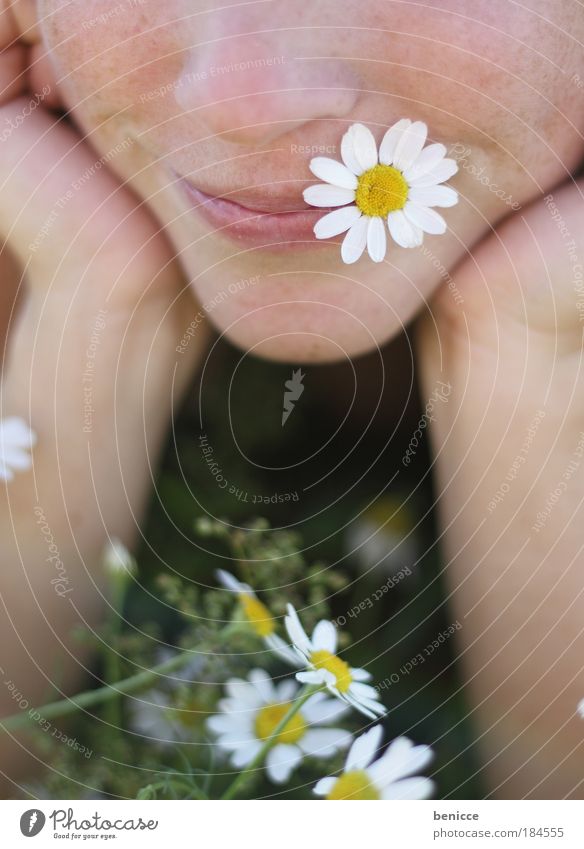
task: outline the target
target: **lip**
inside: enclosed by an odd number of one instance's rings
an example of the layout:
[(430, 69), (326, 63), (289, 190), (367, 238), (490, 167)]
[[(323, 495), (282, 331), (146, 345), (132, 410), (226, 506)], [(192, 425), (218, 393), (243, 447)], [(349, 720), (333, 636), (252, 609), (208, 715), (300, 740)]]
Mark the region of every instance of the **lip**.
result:
[[(322, 208), (298, 208), (301, 202), (301, 195), (289, 200), (267, 196), (263, 201), (253, 198), (242, 203), (205, 193), (180, 175), (175, 175), (181, 190), (195, 211), (216, 231), (236, 242), (251, 247), (261, 247), (273, 251), (312, 249), (319, 243), (314, 236), (313, 229), (317, 221), (330, 210)], [(254, 206), (262, 201), (267, 208), (259, 209)]]

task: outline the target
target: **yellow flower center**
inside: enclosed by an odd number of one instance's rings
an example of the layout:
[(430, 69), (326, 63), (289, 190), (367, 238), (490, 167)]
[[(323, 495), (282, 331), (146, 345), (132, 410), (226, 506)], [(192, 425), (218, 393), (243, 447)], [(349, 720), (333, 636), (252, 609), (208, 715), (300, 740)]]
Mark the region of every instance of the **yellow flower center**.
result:
[(333, 674), (336, 680), (336, 688), (342, 693), (346, 692), (352, 683), (352, 679), (349, 665), (337, 656), (325, 650), (317, 650), (312, 653), (310, 657), (311, 662), (317, 670), (324, 669)]
[(188, 697), (181, 699), (180, 703), (175, 707), (171, 707), (168, 709), (171, 716), (183, 726), (189, 728), (196, 728), (202, 725), (204, 721), (209, 715), (207, 706), (205, 705), (193, 695), (189, 695)]
[[(285, 715), (291, 707), (291, 703), (283, 703), (279, 704), (270, 704), (261, 709), (258, 713), (255, 720), (255, 730), (257, 738), (261, 740), (265, 740), (271, 737), (274, 731)], [(300, 712), (298, 712), (289, 720), (277, 736), (276, 741), (280, 743), (289, 744), (294, 744), (304, 736), (307, 726)]]
[(327, 800), (379, 800), (380, 796), (373, 784), (372, 785), (366, 772), (362, 770), (355, 770), (343, 774), (338, 778), (329, 794), (326, 796)]
[(239, 600), (243, 608), (244, 614), (249, 621), (253, 629), (259, 636), (264, 637), (268, 636), (273, 633), (275, 629), (275, 625), (274, 621), (265, 605), (253, 596), (245, 594), (240, 594)]
[(356, 190), (356, 205), (365, 215), (373, 217), (377, 216), (384, 217), (393, 211), (402, 209), (406, 202), (408, 194), (408, 185), (401, 172), (391, 166), (378, 164), (361, 175), (358, 179), (358, 186)]

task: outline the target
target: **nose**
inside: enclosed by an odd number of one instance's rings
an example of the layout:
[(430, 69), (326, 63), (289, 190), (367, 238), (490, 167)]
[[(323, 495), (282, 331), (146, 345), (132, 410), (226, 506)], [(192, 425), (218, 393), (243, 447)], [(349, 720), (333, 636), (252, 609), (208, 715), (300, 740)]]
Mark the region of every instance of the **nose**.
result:
[(358, 99), (359, 81), (348, 62), (332, 57), (307, 58), (302, 50), (302, 39), (284, 30), (268, 32), (265, 19), (262, 31), (252, 31), (254, 22), (250, 15), (243, 16), (232, 9), (231, 16), (208, 41), (190, 49), (175, 88), (175, 96), (181, 109), (203, 124), (212, 135), (220, 134), (228, 140), (252, 146), (272, 142), (280, 136), (317, 119), (344, 118), (352, 112)]

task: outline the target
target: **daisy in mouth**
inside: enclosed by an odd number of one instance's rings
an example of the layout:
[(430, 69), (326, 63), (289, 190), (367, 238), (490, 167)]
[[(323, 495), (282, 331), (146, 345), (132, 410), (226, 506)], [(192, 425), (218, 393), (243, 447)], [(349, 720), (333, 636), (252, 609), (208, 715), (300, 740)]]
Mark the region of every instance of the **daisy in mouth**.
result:
[(285, 624), (292, 644), (305, 670), (297, 673), (296, 678), (302, 683), (316, 685), (324, 685), (329, 692), (370, 718), (374, 718), (385, 713), (385, 708), (378, 701), (379, 695), (375, 688), (366, 683), (372, 677), (366, 670), (351, 667), (336, 654), (337, 636), (335, 627), (330, 621), (322, 620), (316, 625), (311, 638), (308, 637), (293, 606), (289, 604)]
[(458, 202), (458, 195), (451, 187), (441, 185), (459, 170), (455, 160), (446, 158), (446, 147), (441, 144), (425, 145), (428, 130), (424, 122), (402, 119), (386, 131), (378, 151), (373, 134), (363, 124), (353, 124), (342, 138), (341, 149), (342, 163), (327, 157), (318, 157), (310, 160), (310, 171), (324, 183), (308, 187), (303, 194), (305, 202), (316, 207), (340, 207), (328, 213), (315, 224), (314, 233), (317, 239), (326, 239), (345, 233), (341, 251), (342, 260), (348, 264), (356, 262), (367, 248), (370, 258), (375, 262), (383, 262), (387, 248), (386, 227), (395, 242), (402, 247), (411, 248), (422, 245), (424, 233), (438, 235), (446, 232), (446, 221), (432, 207), (452, 207)]

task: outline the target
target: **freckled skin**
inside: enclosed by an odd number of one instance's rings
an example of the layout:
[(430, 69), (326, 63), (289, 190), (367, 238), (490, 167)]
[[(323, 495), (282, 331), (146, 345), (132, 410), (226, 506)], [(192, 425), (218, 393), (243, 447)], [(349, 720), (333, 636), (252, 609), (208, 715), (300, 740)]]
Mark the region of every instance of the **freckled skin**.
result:
[[(322, 144), (338, 148), (342, 133), (355, 119), (369, 124), (379, 141), (386, 127), (403, 115), (428, 122), (430, 140), (471, 147), (471, 161), (522, 205), (557, 183), (582, 157), (583, 112), (579, 94), (566, 84), (566, 76), (584, 70), (576, 39), (584, 33), (584, 23), (575, 11), (552, 9), (540, 1), (522, 9), (506, 1), (430, 2), (421, 13), (404, 4), (322, 0), (299, 11), (292, 3), (278, 2), (215, 10), (213, 4), (181, 0), (138, 6), (135, 11), (116, 14), (116, 0), (95, 0), (77, 4), (75, 15), (55, 0), (42, 0), (43, 30), (55, 66), (67, 75), (64, 85), (76, 117), (102, 153), (130, 136), (136, 144), (109, 163), (153, 209), (177, 250), (198, 299), (204, 304), (236, 279), (261, 274), (260, 285), (231, 297), (212, 311), (211, 320), (237, 344), (276, 359), (319, 361), (357, 355), (389, 340), (408, 323), (441, 282), (439, 270), (417, 249), (409, 251), (390, 244), (386, 262), (376, 266), (364, 259), (350, 268), (341, 263), (338, 239), (314, 246), (314, 252), (275, 254), (245, 248), (215, 232), (190, 211), (168, 170), (190, 175), (193, 182), (213, 195), (256, 186), (298, 197), (311, 178), (307, 165), (311, 154), (293, 154), (294, 145)], [(458, 207), (444, 211), (450, 230), (444, 237), (425, 237), (425, 243), (446, 269), (452, 268), (510, 209), (469, 173), (462, 171), (450, 182), (462, 195)], [(214, 69), (260, 57), (284, 57), (279, 65), (218, 74)], [(358, 29), (344, 25), (346, 21), (359, 21)]]

